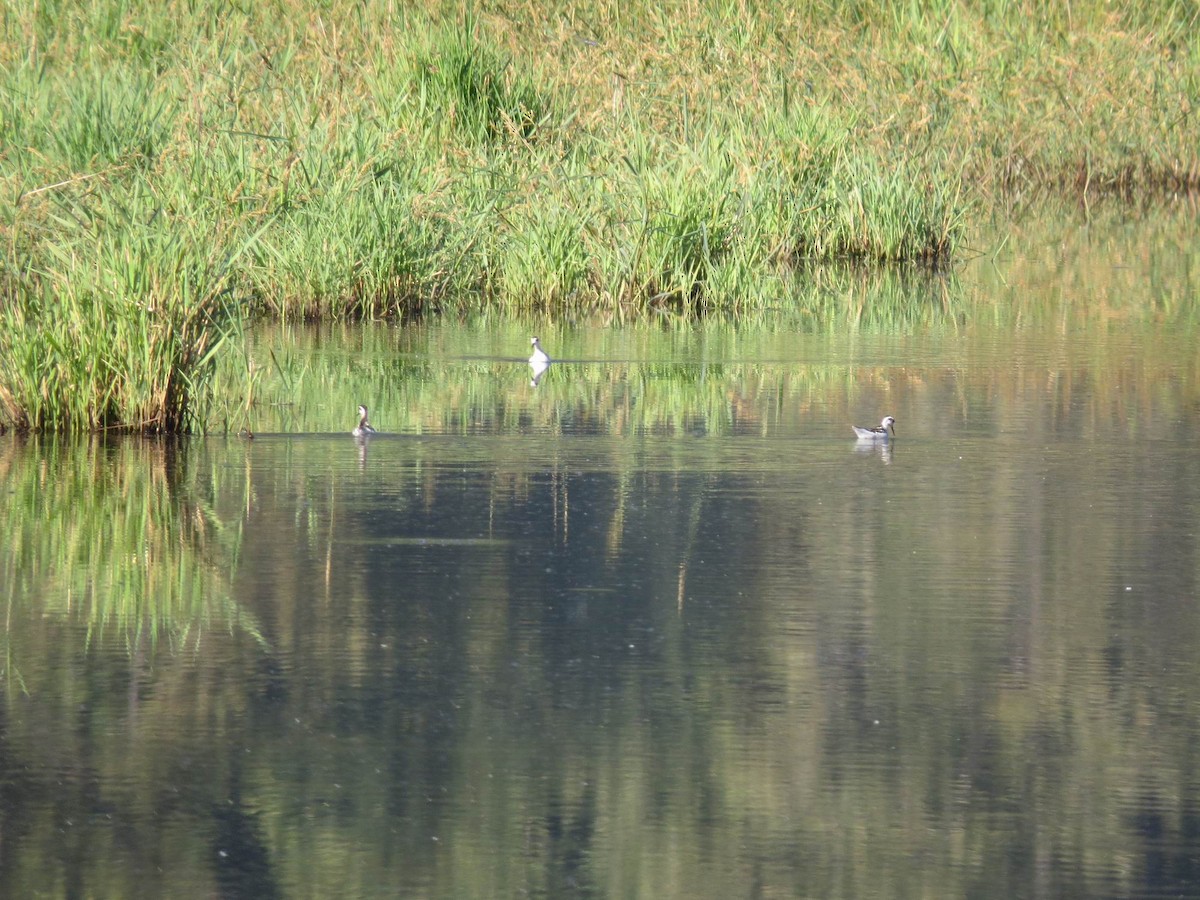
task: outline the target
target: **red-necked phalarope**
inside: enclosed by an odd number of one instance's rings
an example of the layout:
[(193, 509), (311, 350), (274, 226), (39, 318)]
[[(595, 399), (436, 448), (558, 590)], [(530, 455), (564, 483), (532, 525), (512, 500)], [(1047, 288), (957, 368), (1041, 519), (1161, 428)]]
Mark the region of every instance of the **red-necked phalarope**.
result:
[(360, 405), (358, 411), (360, 418), (358, 425), (352, 430), (352, 435), (359, 437), (367, 435), (376, 434), (376, 430), (369, 424), (367, 407)]
[(851, 426), (859, 440), (887, 440), (891, 437), (895, 437), (895, 431), (894, 427), (895, 419), (890, 415), (884, 417), (880, 426), (871, 428), (866, 428), (855, 425)]
[(541, 346), (538, 337), (534, 335), (531, 339), (531, 344), (533, 348), (533, 352), (528, 361), (531, 366), (539, 367), (548, 365), (551, 361), (551, 359)]

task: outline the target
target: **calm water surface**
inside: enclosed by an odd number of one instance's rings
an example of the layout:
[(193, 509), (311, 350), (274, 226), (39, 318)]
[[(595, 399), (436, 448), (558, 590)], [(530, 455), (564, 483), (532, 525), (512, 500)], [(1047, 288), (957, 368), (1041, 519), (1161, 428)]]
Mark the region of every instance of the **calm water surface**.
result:
[[(259, 388), (253, 442), (216, 437), (182, 443), (0, 440), (0, 589), (6, 598), (0, 740), (0, 893), (5, 896), (452, 897), (1058, 897), (1200, 896), (1200, 365), (1196, 329), (1160, 319), (1064, 322), (1052, 313), (1035, 323), (960, 321), (899, 334), (818, 336), (790, 328), (698, 326), (677, 331), (544, 325), (543, 341), (559, 361), (531, 387), (525, 326), (443, 325), (320, 332), (264, 330), (251, 351), (279, 367)], [(899, 438), (888, 446), (857, 445), (849, 423), (873, 424), (894, 414)], [(359, 401), (384, 433), (361, 443), (348, 434)], [(999, 292), (979, 267), (976, 290)]]

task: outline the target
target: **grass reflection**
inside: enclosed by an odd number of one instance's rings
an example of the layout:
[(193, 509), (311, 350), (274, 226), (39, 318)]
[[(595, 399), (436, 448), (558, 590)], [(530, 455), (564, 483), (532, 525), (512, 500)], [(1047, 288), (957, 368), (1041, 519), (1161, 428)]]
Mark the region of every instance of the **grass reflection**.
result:
[[(382, 437), (483, 433), (530, 434), (770, 434), (803, 428), (809, 420), (848, 423), (906, 411), (905, 436), (1020, 426), (1006, 419), (1015, 397), (1039, 383), (1053, 387), (1051, 402), (1037, 408), (1051, 431), (1082, 401), (1091, 410), (1080, 436), (1125, 430), (1148, 435), (1166, 426), (1200, 391), (1200, 364), (1192, 350), (1192, 330), (1155, 322), (1081, 321), (1069, 329), (951, 326), (918, 336), (814, 335), (713, 322), (687, 329), (659, 328), (611, 329), (593, 326), (543, 328), (546, 342), (559, 358), (536, 386), (530, 387), (528, 366), (517, 356), (527, 346), (529, 326), (484, 320), (405, 329), (269, 326), (253, 335), (249, 356), (270, 360), (257, 377), (252, 408), (242, 405), (238, 371), (224, 373), (229, 411), (210, 427), (234, 431), (247, 425), (260, 435), (347, 435), (355, 424), (357, 404), (365, 402)], [(932, 403), (930, 391), (947, 388), (950, 402)]]
[[(17, 583), (10, 608), (31, 620), (21, 646), (53, 649), (58, 620), (81, 623), (91, 638), (187, 641), (211, 628), (258, 629), (228, 598), (235, 569), (238, 599), (261, 615), (268, 642), (212, 641), (190, 666), (152, 667), (71, 646), (43, 665), (33, 703), (10, 697), (1, 751), (46, 786), (10, 818), (37, 824), (13, 850), (29, 873), (52, 872), (69, 812), (93, 894), (214, 894), (243, 876), (242, 895), (603, 896), (881, 895), (989, 896), (1139, 893), (1143, 860), (1169, 854), (1193, 817), (1194, 581), (1195, 465), (1185, 449), (1147, 457), (1113, 423), (1148, 429), (1194, 404), (1197, 362), (1186, 334), (1131, 348), (1120, 336), (1076, 346), (1053, 333), (1022, 342), (965, 328), (915, 346), (900, 339), (808, 336), (708, 322), (702, 329), (540, 329), (563, 362), (534, 390), (523, 367), (528, 328), (466, 321), (424, 329), (263, 330), (250, 350), (263, 363), (257, 414), (278, 429), (342, 430), (338, 438), (99, 443), (67, 452), (58, 442), (1, 445), (1, 510), (15, 537), (0, 554), (0, 584)], [(876, 395), (894, 400), (906, 426), (892, 467), (853, 457), (846, 428), (839, 447), (785, 429)], [(364, 465), (348, 432), (357, 401), (369, 402), (387, 432), (449, 432), (449, 439), (374, 442)], [(696, 426), (738, 432), (730, 440), (624, 440)], [(1099, 439), (1075, 455), (1053, 429)], [(787, 433), (787, 441), (742, 440), (745, 427)], [(255, 863), (230, 875), (229, 848)], [(961, 416), (996, 435), (963, 434)], [(957, 434), (970, 452), (944, 446)]]
[(8, 630), (10, 672), (17, 653), (11, 649), (15, 631), (26, 617), (51, 618), (81, 628), (86, 644), (124, 642), (128, 648), (154, 649), (163, 639), (175, 647), (197, 643), (209, 628), (235, 628), (261, 640), (256, 622), (231, 597), (230, 584), (242, 541), (241, 527), (226, 527), (211, 505), (192, 490), (194, 455), (172, 442), (125, 439), (112, 441), (96, 440), (82, 448), (75, 442), (52, 437), (25, 443), (11, 440), (0, 445), (0, 479), (8, 488), (0, 497), (0, 518), (6, 522), (7, 536), (0, 551), (0, 583), (10, 587)]

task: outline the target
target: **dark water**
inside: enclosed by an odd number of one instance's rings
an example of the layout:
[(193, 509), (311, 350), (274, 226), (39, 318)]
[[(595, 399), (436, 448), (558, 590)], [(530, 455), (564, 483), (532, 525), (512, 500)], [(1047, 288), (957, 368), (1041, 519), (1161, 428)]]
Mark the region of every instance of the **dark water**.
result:
[[(528, 384), (523, 331), (448, 325), (273, 343), (296, 356), (289, 406), (261, 412), (255, 440), (0, 442), (0, 585), (6, 598), (0, 738), (0, 892), (3, 896), (448, 897), (1164, 897), (1200, 895), (1200, 369), (1193, 332), (1152, 322), (1135, 327), (946, 328), (917, 335), (820, 337), (782, 330), (657, 332), (559, 328), (546, 343), (582, 361), (555, 364), (535, 390)], [(849, 423), (875, 424), (885, 411), (897, 417), (898, 439), (885, 446), (856, 444)], [(382, 434), (362, 443), (348, 435), (355, 397), (369, 397)], [(344, 365), (380, 340), (383, 370)]]

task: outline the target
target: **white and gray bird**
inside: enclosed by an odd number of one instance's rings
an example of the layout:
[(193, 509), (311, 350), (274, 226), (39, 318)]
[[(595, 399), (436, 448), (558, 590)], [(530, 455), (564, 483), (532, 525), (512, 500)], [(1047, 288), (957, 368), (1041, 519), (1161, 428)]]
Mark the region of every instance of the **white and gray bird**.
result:
[(894, 430), (895, 419), (890, 415), (883, 418), (880, 426), (868, 428), (852, 425), (853, 430), (859, 440), (888, 440), (896, 435)]

